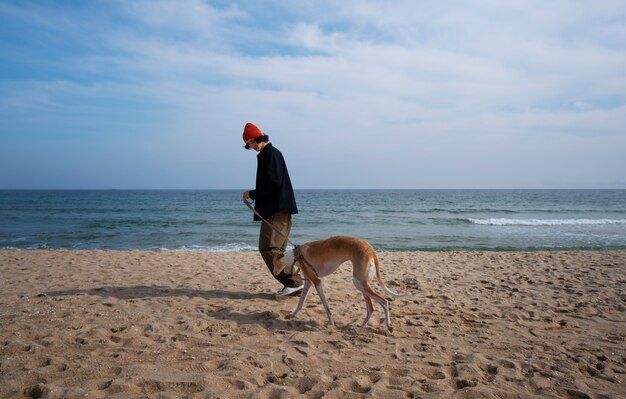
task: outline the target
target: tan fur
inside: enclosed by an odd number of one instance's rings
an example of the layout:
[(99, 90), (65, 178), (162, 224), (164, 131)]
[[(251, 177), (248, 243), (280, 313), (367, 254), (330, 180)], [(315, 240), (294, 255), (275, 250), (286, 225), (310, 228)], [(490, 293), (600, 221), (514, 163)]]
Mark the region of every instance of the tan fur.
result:
[(296, 308), (288, 315), (293, 318), (303, 307), (311, 285), (315, 286), (327, 314), (330, 326), (335, 325), (326, 299), (323, 290), (321, 278), (330, 275), (344, 262), (349, 261), (353, 264), (353, 283), (363, 295), (366, 305), (366, 317), (361, 326), (365, 325), (369, 320), (373, 312), (373, 305), (372, 300), (380, 304), (384, 309), (387, 328), (392, 331), (388, 301), (373, 289), (370, 283), (370, 279), (374, 271), (380, 285), (387, 294), (395, 297), (404, 296), (388, 289), (382, 280), (380, 272), (380, 262), (378, 256), (372, 246), (364, 240), (355, 237), (345, 236), (337, 236), (322, 240), (310, 242), (286, 252), (284, 256), (278, 258), (274, 265), (274, 274), (278, 274), (286, 267), (293, 265), (297, 253), (301, 253), (304, 257), (304, 261), (298, 261), (305, 277), (303, 290)]

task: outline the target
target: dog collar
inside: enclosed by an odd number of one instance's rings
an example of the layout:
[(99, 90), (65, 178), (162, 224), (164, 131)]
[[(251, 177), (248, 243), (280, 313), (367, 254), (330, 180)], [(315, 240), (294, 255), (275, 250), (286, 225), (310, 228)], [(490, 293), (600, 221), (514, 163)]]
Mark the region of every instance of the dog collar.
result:
[(303, 254), (299, 251), (299, 247), (298, 245), (294, 245), (294, 261), (293, 265), (295, 265), (295, 263), (299, 263), (301, 267), (306, 267), (310, 269), (317, 278), (319, 278), (319, 276), (317, 272), (313, 266), (306, 260)]

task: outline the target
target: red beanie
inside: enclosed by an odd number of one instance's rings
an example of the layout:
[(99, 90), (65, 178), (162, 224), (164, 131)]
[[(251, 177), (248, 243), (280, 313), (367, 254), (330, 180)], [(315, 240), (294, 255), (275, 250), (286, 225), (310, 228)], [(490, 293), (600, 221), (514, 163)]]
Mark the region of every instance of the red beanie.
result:
[(259, 128), (255, 125), (251, 123), (247, 123), (245, 126), (243, 133), (243, 139), (244, 143), (246, 143), (251, 139), (257, 137), (263, 136), (264, 135)]

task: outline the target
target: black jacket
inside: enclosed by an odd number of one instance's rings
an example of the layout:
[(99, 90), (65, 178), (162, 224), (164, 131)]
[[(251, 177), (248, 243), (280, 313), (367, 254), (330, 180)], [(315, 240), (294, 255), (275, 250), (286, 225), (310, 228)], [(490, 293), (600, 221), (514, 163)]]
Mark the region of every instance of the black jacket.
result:
[[(294, 215), (298, 213), (295, 197), (285, 161), (280, 151), (273, 147), (272, 143), (267, 143), (263, 149), (257, 156), (257, 161), (256, 188), (248, 193), (255, 202), (255, 208), (263, 218), (268, 218), (276, 212), (282, 210)], [(255, 214), (253, 220), (260, 220)]]

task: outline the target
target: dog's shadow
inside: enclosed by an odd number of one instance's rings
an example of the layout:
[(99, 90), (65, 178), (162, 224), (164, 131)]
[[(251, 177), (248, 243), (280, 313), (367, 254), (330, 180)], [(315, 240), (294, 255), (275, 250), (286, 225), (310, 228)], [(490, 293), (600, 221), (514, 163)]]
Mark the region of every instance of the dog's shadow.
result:
[[(173, 288), (165, 286), (106, 286), (92, 289), (77, 289), (45, 292), (42, 296), (57, 297), (67, 297), (87, 295), (133, 301), (142, 299), (176, 297), (202, 298), (208, 301), (219, 299), (239, 300), (243, 301), (252, 300), (263, 300), (268, 301), (268, 308), (274, 308), (275, 295), (268, 293), (220, 290), (196, 290), (185, 288)], [(288, 320), (275, 311), (270, 310), (259, 312), (239, 313), (228, 307), (221, 307), (217, 310), (203, 309), (203, 314), (219, 320), (231, 320), (241, 324), (257, 324), (272, 330), (296, 330), (300, 331), (316, 329), (320, 326), (314, 321), (300, 320)]]

